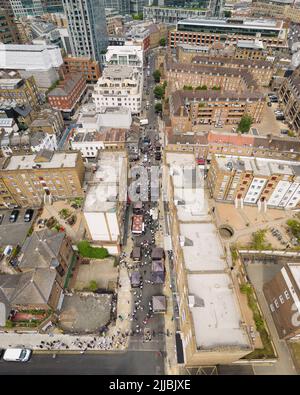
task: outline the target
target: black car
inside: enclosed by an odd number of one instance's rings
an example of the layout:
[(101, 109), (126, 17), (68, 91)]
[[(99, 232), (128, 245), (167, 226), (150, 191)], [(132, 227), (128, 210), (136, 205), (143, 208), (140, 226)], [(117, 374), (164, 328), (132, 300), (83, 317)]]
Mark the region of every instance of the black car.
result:
[(24, 215), (24, 222), (30, 222), (33, 216), (34, 210), (32, 209), (27, 209)]
[(10, 215), (9, 220), (9, 221), (13, 223), (16, 222), (19, 215), (19, 210), (13, 210)]
[(4, 216), (2, 213), (0, 216), (0, 225), (3, 221)]

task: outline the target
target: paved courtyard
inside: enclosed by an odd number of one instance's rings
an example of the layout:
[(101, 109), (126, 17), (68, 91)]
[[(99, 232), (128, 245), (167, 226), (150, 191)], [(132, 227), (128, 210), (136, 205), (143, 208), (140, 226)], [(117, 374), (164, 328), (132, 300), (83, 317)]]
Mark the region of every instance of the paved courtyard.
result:
[(91, 260), (89, 264), (82, 264), (78, 267), (74, 288), (77, 290), (82, 290), (89, 287), (90, 281), (95, 281), (100, 289), (108, 290), (112, 291), (116, 289), (117, 280), (118, 276), (118, 268), (114, 266), (114, 259), (109, 258), (105, 259), (99, 259)]
[(88, 293), (75, 294), (71, 296), (65, 296), (61, 312), (59, 319), (59, 323), (62, 329), (69, 332), (84, 332), (91, 333), (96, 331), (103, 326), (107, 324), (110, 319), (112, 296), (112, 294), (94, 294)]

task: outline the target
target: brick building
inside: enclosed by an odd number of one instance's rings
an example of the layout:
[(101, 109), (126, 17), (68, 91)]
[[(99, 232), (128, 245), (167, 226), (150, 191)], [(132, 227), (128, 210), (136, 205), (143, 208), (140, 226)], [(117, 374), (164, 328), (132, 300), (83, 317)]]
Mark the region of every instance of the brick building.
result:
[(263, 285), (263, 291), (270, 309), (271, 314), (273, 319), (280, 339), (291, 339), (298, 340), (300, 336), (300, 323), (299, 319), (300, 309), (300, 263), (288, 263), (269, 281)]
[(80, 153), (71, 153), (47, 151), (45, 149), (37, 154), (25, 155), (17, 155), (3, 159), (2, 158), (0, 172), (0, 207), (10, 207), (15, 204), (24, 207), (33, 206), (35, 207), (51, 200), (85, 196), (82, 187), (84, 175), (84, 165)]
[(62, 112), (63, 116), (70, 117), (74, 112), (75, 106), (80, 100), (86, 89), (86, 81), (81, 73), (75, 73), (73, 74), (68, 74), (64, 80), (60, 81), (59, 85), (51, 91), (48, 95), (48, 100), (51, 107), (58, 110)]
[(68, 56), (63, 59), (64, 62), (63, 67), (64, 73), (77, 73), (82, 74), (87, 83), (96, 83), (101, 75), (100, 67), (98, 62), (88, 57), (76, 57)]
[(284, 79), (283, 83), (279, 89), (279, 97), (281, 101), (281, 105), (285, 116), (288, 121), (293, 129), (298, 133), (300, 132), (300, 68), (298, 67), (289, 77)]
[(221, 126), (230, 124), (234, 125), (239, 123), (242, 116), (246, 114), (251, 116), (255, 122), (261, 122), (262, 114), (265, 105), (264, 97), (261, 93), (247, 92), (236, 93), (233, 91), (203, 90), (194, 91), (183, 90), (176, 91), (171, 95), (169, 100), (170, 110), (170, 118), (172, 127), (176, 130), (183, 132), (188, 132), (198, 125), (204, 124)]

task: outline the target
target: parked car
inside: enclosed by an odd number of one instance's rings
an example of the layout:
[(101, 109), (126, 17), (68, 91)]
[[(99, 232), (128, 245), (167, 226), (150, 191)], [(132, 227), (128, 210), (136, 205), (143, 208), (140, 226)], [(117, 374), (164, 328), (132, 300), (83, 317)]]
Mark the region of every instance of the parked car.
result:
[(26, 222), (30, 222), (33, 216), (34, 210), (32, 209), (27, 209), (24, 215), (24, 221)]
[(16, 222), (19, 215), (19, 210), (13, 210), (10, 215), (9, 220), (9, 221), (13, 223)]
[(3, 356), (4, 350), (2, 349), (0, 349), (0, 358)]
[(0, 225), (3, 221), (4, 216), (2, 213), (0, 216)]
[(3, 355), (3, 360), (7, 361), (16, 362), (26, 362), (30, 359), (32, 352), (32, 350), (24, 348), (12, 348), (5, 350), (5, 351)]

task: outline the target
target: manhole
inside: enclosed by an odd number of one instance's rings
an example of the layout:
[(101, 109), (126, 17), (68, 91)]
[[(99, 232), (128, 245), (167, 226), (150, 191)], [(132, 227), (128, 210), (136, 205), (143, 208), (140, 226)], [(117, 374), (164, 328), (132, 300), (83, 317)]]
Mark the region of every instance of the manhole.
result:
[(227, 239), (231, 238), (234, 234), (234, 231), (232, 227), (228, 225), (223, 225), (219, 227), (219, 232), (222, 238)]

